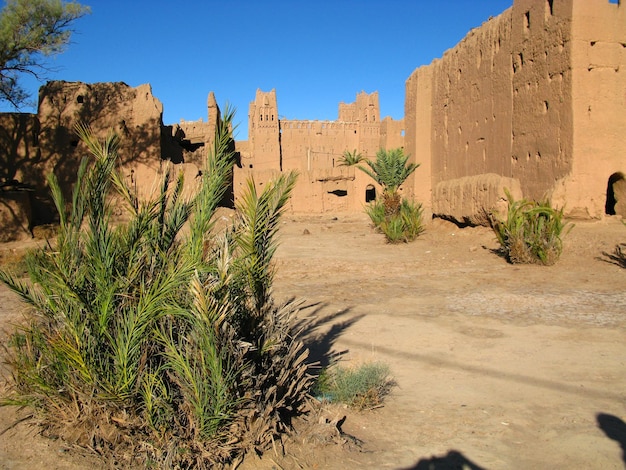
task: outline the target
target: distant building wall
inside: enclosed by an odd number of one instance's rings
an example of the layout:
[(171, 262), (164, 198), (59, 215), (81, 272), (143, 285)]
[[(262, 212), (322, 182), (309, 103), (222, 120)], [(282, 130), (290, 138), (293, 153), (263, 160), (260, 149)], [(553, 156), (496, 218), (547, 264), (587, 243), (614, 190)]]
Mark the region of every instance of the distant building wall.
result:
[(378, 190), (372, 179), (355, 167), (348, 168), (340, 166), (342, 157), (346, 151), (359, 153), (366, 158), (373, 159), (380, 148), (398, 148), (404, 145), (404, 122), (387, 118), (380, 120), (378, 93), (358, 93), (354, 103), (340, 103), (337, 121), (295, 120), (279, 119), (276, 91), (264, 92), (257, 90), (255, 99), (249, 106), (249, 140), (236, 145), (241, 157), (241, 170), (235, 170), (235, 200), (245, 187), (245, 176), (253, 176), (258, 184), (277, 172), (295, 170), (301, 174), (290, 204), (291, 209), (297, 212), (340, 212), (361, 211), (367, 199)]

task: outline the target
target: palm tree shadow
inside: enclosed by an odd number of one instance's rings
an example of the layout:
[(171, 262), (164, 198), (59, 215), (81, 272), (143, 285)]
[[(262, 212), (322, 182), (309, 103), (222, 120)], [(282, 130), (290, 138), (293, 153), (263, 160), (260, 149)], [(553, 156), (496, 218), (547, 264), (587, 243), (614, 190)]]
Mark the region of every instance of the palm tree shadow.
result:
[(626, 269), (626, 243), (616, 244), (616, 246), (613, 253), (602, 252), (603, 257), (597, 257), (596, 259), (612, 264), (622, 268)]
[(438, 456), (434, 456), (430, 458), (420, 459), (414, 466), (400, 470), (485, 470), (484, 468), (476, 464), (463, 455), (462, 453), (455, 450), (451, 450), (445, 455), (440, 457)]
[(301, 307), (301, 311), (311, 310), (305, 316), (300, 319), (297, 328), (303, 331), (303, 340), (304, 344), (309, 350), (309, 360), (314, 364), (318, 364), (321, 368), (326, 367), (347, 352), (347, 350), (339, 351), (334, 351), (333, 346), (343, 332), (362, 318), (365, 314), (355, 315), (349, 315), (352, 307), (347, 307), (336, 312), (328, 314), (323, 313), (324, 308), (328, 306), (326, 303), (315, 303)]
[(596, 416), (598, 427), (611, 439), (616, 441), (621, 447), (622, 451), (622, 460), (626, 465), (626, 423), (619, 418), (613, 415), (602, 413), (598, 413)]

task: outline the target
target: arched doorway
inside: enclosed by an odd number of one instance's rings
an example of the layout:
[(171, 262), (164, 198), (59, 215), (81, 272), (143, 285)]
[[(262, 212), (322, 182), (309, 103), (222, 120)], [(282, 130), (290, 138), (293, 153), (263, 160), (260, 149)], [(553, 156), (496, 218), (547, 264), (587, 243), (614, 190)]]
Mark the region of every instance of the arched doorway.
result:
[(370, 184), (366, 187), (365, 194), (365, 202), (368, 203), (375, 200), (376, 198), (376, 191), (375, 187), (371, 184)]
[[(618, 199), (616, 195), (616, 190), (615, 186), (618, 182), (626, 180), (624, 174), (620, 172), (616, 172), (611, 175), (608, 180), (607, 186), (606, 197), (605, 210), (605, 214), (610, 215), (616, 215), (616, 206)], [(622, 186), (622, 184), (619, 185)]]

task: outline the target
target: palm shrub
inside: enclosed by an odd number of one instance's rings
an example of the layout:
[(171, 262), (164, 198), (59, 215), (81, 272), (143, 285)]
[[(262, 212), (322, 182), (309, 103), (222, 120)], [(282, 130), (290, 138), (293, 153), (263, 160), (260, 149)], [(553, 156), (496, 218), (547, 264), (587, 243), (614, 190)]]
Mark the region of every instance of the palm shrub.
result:
[(377, 230), (384, 234), (388, 243), (393, 243), (410, 242), (417, 238), (424, 230), (422, 215), (422, 208), (421, 204), (402, 199), (398, 213), (391, 215), (386, 214), (385, 204), (379, 201), (374, 201), (366, 206), (365, 210)]
[(391, 243), (408, 242), (413, 240), (423, 232), (422, 213), (422, 204), (410, 202), (400, 196), (399, 189), (406, 179), (418, 168), (419, 164), (413, 163), (407, 163), (408, 159), (404, 154), (402, 148), (387, 151), (382, 149), (377, 152), (377, 158), (375, 162), (366, 160), (368, 167), (359, 166), (360, 169), (370, 176), (383, 187), (382, 197), (368, 204), (365, 210), (375, 227), (386, 236), (387, 241)]
[(398, 191), (400, 187), (406, 180), (420, 165), (416, 163), (407, 163), (409, 156), (405, 155), (402, 148), (387, 150), (381, 149), (377, 152), (376, 161), (366, 160), (367, 166), (359, 166), (359, 168), (375, 180), (383, 188), (382, 201), (385, 208), (386, 215), (398, 214), (401, 203), (401, 197)]
[(490, 223), (503, 252), (509, 262), (514, 263), (552, 265), (557, 262), (562, 252), (562, 238), (573, 226), (564, 221), (563, 208), (558, 210), (553, 208), (549, 200), (535, 201), (525, 199), (515, 200), (509, 191), (505, 190), (508, 201), (508, 210), (505, 218), (501, 218), (492, 213), (490, 217)]
[[(213, 216), (226, 189), (233, 163), (231, 126), (233, 113), (228, 109), (217, 126), (215, 142), (193, 197), (183, 198), (184, 177), (165, 170), (157, 197), (140, 201), (117, 170), (117, 138), (113, 133), (100, 143), (86, 126), (77, 130), (93, 158), (80, 163), (71, 202), (66, 202), (54, 175), (48, 178), (61, 223), (56, 242), (28, 257), (29, 282), (0, 270), (0, 279), (32, 306), (27, 323), (14, 333), (10, 346), (10, 362), (14, 386), (2, 403), (31, 407), (51, 435), (60, 436), (128, 466), (151, 464), (184, 468), (206, 468), (222, 464), (250, 449), (260, 452), (284, 429), (290, 416), (302, 411), (311, 381), (306, 362), (307, 354), (293, 321), (298, 304), (274, 305), (271, 294), (273, 276), (272, 257), (276, 249), (279, 219), (295, 183), (295, 173), (283, 175), (258, 195), (251, 181), (249, 191), (238, 206), (239, 218), (230, 230), (217, 236), (213, 231)], [(111, 223), (113, 192), (129, 213), (128, 222), (117, 225)]]

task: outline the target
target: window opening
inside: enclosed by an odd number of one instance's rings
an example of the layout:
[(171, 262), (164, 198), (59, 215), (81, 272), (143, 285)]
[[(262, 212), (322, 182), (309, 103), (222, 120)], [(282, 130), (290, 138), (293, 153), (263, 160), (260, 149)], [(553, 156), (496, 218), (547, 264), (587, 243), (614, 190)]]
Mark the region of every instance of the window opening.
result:
[(376, 198), (376, 190), (374, 186), (370, 184), (366, 187), (365, 194), (365, 202), (368, 203), (375, 200)]
[(527, 11), (524, 15), (524, 25), (526, 29), (529, 29), (530, 27), (530, 11)]

